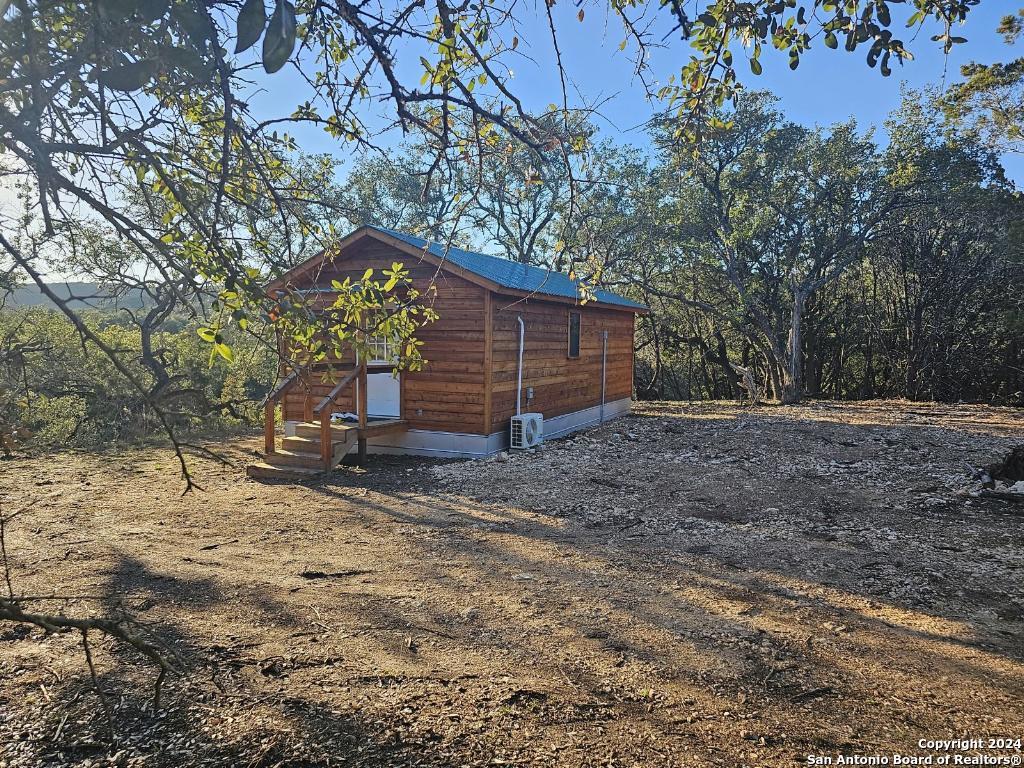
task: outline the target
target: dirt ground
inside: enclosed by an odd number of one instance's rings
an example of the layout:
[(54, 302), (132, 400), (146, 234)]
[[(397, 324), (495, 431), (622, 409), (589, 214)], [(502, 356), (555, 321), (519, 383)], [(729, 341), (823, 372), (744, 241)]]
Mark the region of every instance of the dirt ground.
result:
[[(787, 766), (806, 763), (808, 755), (928, 754), (918, 739), (1024, 737), (1024, 504), (962, 495), (974, 471), (1024, 442), (1024, 413), (1008, 409), (874, 402), (746, 409), (727, 404), (637, 404), (632, 415), (506, 461), (448, 462), (376, 457), (366, 470), (343, 469), (321, 484), (262, 484), (245, 479), (243, 467), (195, 462), (204, 491), (184, 495), (171, 453), (154, 449), (0, 461), (0, 504), (8, 511), (34, 498), (39, 502), (7, 531), (16, 589), (27, 594), (74, 593), (125, 606), (190, 662), (189, 675), (168, 679), (160, 712), (151, 712), (152, 666), (97, 636), (93, 651), (117, 731), (112, 743), (76, 637), (0, 625), (0, 766), (70, 765), (235, 766)], [(236, 462), (254, 461), (254, 438), (227, 446)], [(90, 613), (96, 604), (85, 599), (69, 603), (68, 613)], [(987, 748), (962, 753), (1021, 755)]]

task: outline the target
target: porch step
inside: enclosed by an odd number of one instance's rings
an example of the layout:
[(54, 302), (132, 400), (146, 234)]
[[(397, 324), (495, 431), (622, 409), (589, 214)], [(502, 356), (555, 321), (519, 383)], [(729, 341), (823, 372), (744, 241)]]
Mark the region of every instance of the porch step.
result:
[(320, 446), (319, 435), (315, 438), (296, 436), (283, 437), (282, 444), (285, 449), (298, 453), (312, 454), (319, 457)]
[[(319, 425), (310, 425), (316, 427), (316, 438), (295, 436), (285, 437), (282, 442), (283, 448), (266, 455), (265, 460), (248, 466), (247, 473), (250, 478), (259, 479), (307, 479), (323, 474), (325, 471), (321, 462), (320, 452)], [(356, 443), (357, 429), (333, 430), (332, 457), (331, 468), (337, 466)]]
[[(370, 418), (362, 434), (367, 437), (373, 437), (397, 431), (404, 431), (408, 429), (408, 424), (404, 419), (386, 418)], [(335, 441), (349, 439), (359, 433), (358, 423), (350, 422), (334, 422), (331, 428), (332, 436)], [(319, 422), (300, 422), (295, 427), (296, 435), (303, 438), (319, 440), (320, 430)]]
[(305, 467), (272, 464), (264, 462), (247, 465), (247, 475), (254, 479), (277, 479), (308, 480), (323, 474), (322, 469)]
[[(320, 431), (320, 424), (315, 422), (301, 422), (295, 425), (295, 433), (297, 437), (313, 440), (319, 445)], [(346, 440), (351, 432), (353, 434), (358, 431), (358, 425), (354, 423), (333, 423), (331, 427), (332, 439), (336, 441), (341, 440)]]
[[(294, 454), (313, 455), (319, 462), (320, 448), (319, 431), (316, 438), (309, 437), (293, 436), (283, 438), (282, 445), (285, 450)], [(338, 457), (338, 452), (342, 449), (350, 450), (356, 441), (355, 431), (351, 430), (342, 435), (332, 434), (334, 451), (337, 459), (342, 458), (344, 454)]]
[[(282, 448), (266, 454), (265, 460), (248, 466), (247, 473), (251, 479), (309, 479), (325, 473), (320, 456), (320, 424), (315, 422), (303, 422), (296, 425), (294, 435), (282, 438)], [(360, 430), (357, 424), (344, 422), (331, 424), (332, 455), (331, 467), (336, 467), (358, 442), (358, 437), (370, 437), (408, 429), (407, 421), (399, 419), (370, 419), (364, 429)]]
[(308, 451), (299, 452), (287, 449), (274, 451), (274, 453), (267, 457), (267, 463), (278, 465), (313, 468), (318, 470), (322, 469), (319, 453), (319, 444), (315, 453)]

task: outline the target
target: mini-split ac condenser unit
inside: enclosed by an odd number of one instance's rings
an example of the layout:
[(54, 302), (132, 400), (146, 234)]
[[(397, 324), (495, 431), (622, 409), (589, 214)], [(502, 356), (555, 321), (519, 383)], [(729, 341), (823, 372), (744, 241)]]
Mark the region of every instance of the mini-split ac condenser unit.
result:
[(533, 448), (543, 442), (543, 415), (539, 413), (525, 413), (512, 417), (510, 439), (511, 448), (520, 450)]

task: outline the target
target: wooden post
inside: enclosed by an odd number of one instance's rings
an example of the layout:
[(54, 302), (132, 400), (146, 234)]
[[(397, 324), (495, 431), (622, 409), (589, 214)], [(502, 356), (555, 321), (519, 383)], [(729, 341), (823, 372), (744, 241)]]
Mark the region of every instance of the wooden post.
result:
[(359, 432), (358, 437), (358, 464), (363, 467), (366, 463), (367, 449), (367, 443), (365, 434), (368, 418), (368, 387), (367, 364), (365, 354), (359, 364), (357, 403), (357, 411)]
[(312, 378), (308, 371), (303, 377), (305, 388), (305, 393), (303, 409), (303, 418), (304, 422), (309, 423), (313, 421), (313, 401)]
[(276, 403), (271, 399), (265, 403), (265, 427), (264, 431), (265, 449), (265, 454), (269, 455), (275, 453), (275, 409)]
[(333, 403), (329, 403), (321, 410), (320, 417), (320, 452), (321, 460), (324, 471), (329, 471), (332, 469), (333, 457), (333, 447), (331, 418), (333, 411)]

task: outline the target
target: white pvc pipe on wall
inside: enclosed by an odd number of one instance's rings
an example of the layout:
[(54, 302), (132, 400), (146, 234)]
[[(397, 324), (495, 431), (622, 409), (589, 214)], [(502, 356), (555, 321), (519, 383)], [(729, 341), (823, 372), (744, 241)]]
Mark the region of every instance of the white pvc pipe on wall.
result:
[(523, 356), (525, 333), (525, 325), (521, 316), (517, 316), (520, 330), (519, 337), (517, 379), (517, 393), (516, 414), (521, 415), (522, 385)]

